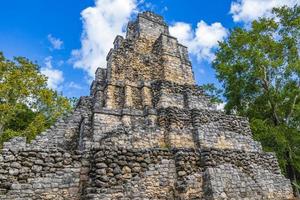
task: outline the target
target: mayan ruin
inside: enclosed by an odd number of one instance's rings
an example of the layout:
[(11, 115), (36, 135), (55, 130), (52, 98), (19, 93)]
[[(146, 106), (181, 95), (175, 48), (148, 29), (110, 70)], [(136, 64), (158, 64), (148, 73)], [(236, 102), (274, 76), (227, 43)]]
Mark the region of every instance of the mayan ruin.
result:
[(281, 174), (278, 162), (274, 153), (267, 153), (262, 150), (261, 144), (253, 139), (248, 119), (219, 111), (201, 87), (196, 85), (187, 48), (169, 33), (168, 26), (162, 17), (149, 11), (138, 14), (136, 20), (128, 23), (126, 37), (116, 36), (113, 47), (107, 54), (107, 66), (99, 66), (95, 74), (95, 78), (90, 88), (90, 95), (81, 97), (75, 110), (67, 116), (57, 121), (51, 128), (37, 136), (32, 142), (27, 143), (25, 138), (17, 137), (5, 143), (0, 156), (0, 200), (51, 200), (138, 200), (142, 199), (185, 200), (195, 199), (204, 200), (281, 200), (294, 198), (291, 182)]

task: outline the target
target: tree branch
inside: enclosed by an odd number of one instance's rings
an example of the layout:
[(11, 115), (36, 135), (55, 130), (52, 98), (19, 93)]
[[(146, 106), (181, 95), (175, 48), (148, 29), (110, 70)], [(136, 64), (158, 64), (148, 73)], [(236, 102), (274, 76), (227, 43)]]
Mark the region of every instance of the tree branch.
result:
[(286, 119), (286, 123), (289, 124), (290, 120), (294, 110), (295, 105), (299, 96), (299, 94), (296, 94), (293, 100), (293, 101), (289, 114), (288, 114)]
[(279, 123), (279, 118), (276, 112), (276, 108), (277, 106), (275, 102), (273, 101), (272, 100), (269, 94), (270, 92), (269, 86), (269, 82), (267, 78), (267, 73), (265, 69), (265, 67), (262, 67), (263, 72), (264, 74), (264, 78), (260, 79), (262, 80), (262, 85), (264, 89), (268, 96), (268, 102), (272, 110), (273, 118), (274, 116), (274, 121), (275, 125), (278, 125)]

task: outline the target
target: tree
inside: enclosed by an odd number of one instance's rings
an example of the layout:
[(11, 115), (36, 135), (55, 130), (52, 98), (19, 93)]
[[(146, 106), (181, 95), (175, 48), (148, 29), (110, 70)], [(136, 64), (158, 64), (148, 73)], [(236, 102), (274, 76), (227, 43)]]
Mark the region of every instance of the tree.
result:
[(211, 103), (218, 104), (223, 103), (222, 98), (222, 89), (217, 88), (213, 83), (207, 83), (209, 84), (204, 84), (202, 85), (202, 89), (203, 89), (205, 94), (209, 96), (210, 98)]
[(39, 72), (39, 69), (37, 65), (22, 57), (17, 57), (12, 61), (5, 58), (0, 51), (0, 146), (5, 141), (15, 136), (25, 136), (29, 141), (35, 137), (36, 135), (52, 125), (57, 119), (59, 117), (65, 113), (70, 111), (72, 108), (69, 100), (51, 89), (47, 88), (47, 78)]
[[(218, 79), (223, 83), (224, 89), (224, 95), (227, 101), (225, 108), (226, 112), (230, 113), (234, 111), (241, 115), (249, 118), (255, 139), (261, 141), (265, 150), (276, 152), (282, 170), (291, 181), (296, 185), (300, 178), (300, 58), (300, 7), (296, 6), (292, 8), (285, 7), (273, 9), (274, 18), (261, 18), (252, 22), (251, 27), (247, 29), (241, 28), (236, 28), (232, 30), (228, 39), (220, 43), (220, 48), (216, 53), (216, 58), (213, 63)], [(296, 193), (299, 197), (298, 187), (294, 187)]]

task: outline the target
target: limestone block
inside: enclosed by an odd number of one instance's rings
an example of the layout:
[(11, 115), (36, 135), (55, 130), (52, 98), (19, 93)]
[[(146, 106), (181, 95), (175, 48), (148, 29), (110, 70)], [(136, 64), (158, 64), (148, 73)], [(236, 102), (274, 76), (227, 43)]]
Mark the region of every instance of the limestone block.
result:
[(131, 108), (133, 105), (133, 95), (131, 86), (125, 86), (125, 102), (124, 107), (129, 108)]
[(152, 98), (151, 89), (148, 87), (146, 86), (142, 88), (142, 94), (143, 106), (146, 107), (147, 107), (151, 108), (152, 106)]
[(109, 109), (113, 109), (117, 108), (116, 102), (115, 99), (115, 86), (113, 85), (108, 85), (106, 91), (106, 105), (105, 107)]

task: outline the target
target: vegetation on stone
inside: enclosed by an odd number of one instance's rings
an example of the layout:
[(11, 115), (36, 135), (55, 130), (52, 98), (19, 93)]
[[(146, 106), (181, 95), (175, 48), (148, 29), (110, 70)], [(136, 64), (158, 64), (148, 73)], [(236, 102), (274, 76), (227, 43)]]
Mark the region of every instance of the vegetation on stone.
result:
[(218, 79), (223, 83), (224, 89), (224, 95), (227, 101), (225, 109), (228, 113), (235, 112), (239, 115), (249, 117), (254, 138), (261, 142), (265, 150), (276, 152), (282, 171), (295, 183), (300, 180), (300, 69), (300, 7), (295, 6), (294, 8), (281, 7), (273, 10), (274, 18), (261, 18), (253, 22), (251, 27), (245, 29), (241, 28), (236, 28), (232, 30), (229, 38), (225, 41), (220, 43), (220, 48), (216, 54), (216, 58), (214, 64)]

